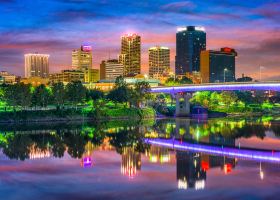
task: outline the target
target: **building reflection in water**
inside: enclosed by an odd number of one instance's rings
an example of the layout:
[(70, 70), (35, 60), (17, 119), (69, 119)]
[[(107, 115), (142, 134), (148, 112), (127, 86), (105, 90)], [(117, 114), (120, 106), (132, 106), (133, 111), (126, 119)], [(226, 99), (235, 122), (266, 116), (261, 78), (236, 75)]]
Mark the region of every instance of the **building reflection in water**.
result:
[(170, 154), (168, 149), (163, 147), (155, 146), (151, 146), (149, 150), (147, 150), (145, 154), (146, 154), (146, 155), (149, 159), (150, 162), (155, 163), (166, 163), (170, 162)]
[[(178, 189), (184, 189), (193, 188), (197, 190), (205, 188), (206, 180), (206, 171), (212, 168), (220, 167), (222, 171), (226, 174), (230, 173), (236, 165), (236, 158), (230, 158), (223, 156), (217, 156), (201, 153), (195, 153), (186, 151), (182, 151), (176, 150), (177, 168), (177, 173)], [(218, 145), (233, 146), (235, 145), (235, 140), (231, 138), (224, 138), (219, 135), (209, 135), (206, 142), (212, 144)]]
[(93, 165), (93, 157), (94, 145), (89, 141), (88, 141), (85, 146), (85, 151), (82, 157), (81, 162), (81, 166), (85, 168), (90, 167), (94, 166)]
[(177, 166), (177, 171), (178, 189), (185, 189), (189, 188), (202, 189), (205, 187), (206, 173), (206, 171), (202, 169), (201, 164), (201, 157), (199, 153), (195, 153), (183, 151), (178, 151), (176, 152)]
[(131, 178), (135, 177), (137, 174), (137, 172), (141, 170), (141, 153), (135, 151), (134, 148), (130, 147), (124, 147), (122, 150), (122, 157), (121, 170), (121, 174), (125, 175)]
[(43, 149), (41, 149), (34, 144), (29, 148), (29, 159), (38, 159), (47, 158), (51, 157), (51, 153), (49, 148)]

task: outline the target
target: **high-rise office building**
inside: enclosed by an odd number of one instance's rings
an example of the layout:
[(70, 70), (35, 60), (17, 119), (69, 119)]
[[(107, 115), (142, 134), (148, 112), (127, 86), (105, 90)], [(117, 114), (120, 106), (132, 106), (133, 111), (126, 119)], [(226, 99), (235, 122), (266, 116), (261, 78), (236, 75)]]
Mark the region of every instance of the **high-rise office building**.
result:
[(187, 72), (192, 73), (193, 71), (198, 72), (200, 71), (200, 53), (201, 51), (206, 49), (206, 33), (204, 28), (202, 27), (192, 26), (188, 26), (186, 27), (178, 28), (176, 36), (176, 50), (175, 67), (175, 71), (176, 75), (185, 75)]
[(40, 54), (34, 53), (36, 54), (25, 54), (25, 76), (26, 78), (35, 77), (47, 78), (49, 74), (49, 55), (45, 54)]
[(157, 78), (161, 77), (164, 73), (168, 73), (168, 72), (170, 68), (170, 52), (169, 48), (156, 46), (157, 47), (151, 47), (149, 50), (149, 76), (156, 78)]
[(141, 38), (139, 35), (135, 34), (127, 34), (121, 37), (121, 52), (119, 58), (120, 63), (122, 63), (124, 67), (124, 76), (136, 75), (141, 73)]
[(92, 67), (92, 47), (87, 45), (82, 45), (81, 48), (73, 50), (72, 53), (72, 66), (74, 67), (78, 70), (82, 70), (91, 69)]
[(112, 80), (115, 79), (120, 76), (123, 76), (124, 72), (124, 68), (123, 64), (119, 63), (120, 62), (116, 59), (110, 59), (112, 60), (102, 61), (102, 63), (100, 65), (100, 79)]
[(201, 74), (201, 78), (203, 83), (227, 82), (231, 82), (235, 81), (235, 58), (237, 55), (236, 51), (234, 49), (225, 47), (220, 49), (222, 50), (218, 51), (209, 50), (203, 51), (201, 53), (200, 68)]

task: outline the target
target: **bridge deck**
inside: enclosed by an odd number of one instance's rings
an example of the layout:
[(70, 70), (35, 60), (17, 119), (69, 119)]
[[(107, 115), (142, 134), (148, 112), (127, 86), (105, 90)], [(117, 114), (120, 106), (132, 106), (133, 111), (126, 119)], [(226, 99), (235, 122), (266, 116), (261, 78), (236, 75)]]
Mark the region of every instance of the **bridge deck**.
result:
[(207, 91), (230, 91), (239, 90), (243, 91), (250, 90), (267, 90), (280, 91), (280, 82), (262, 82), (258, 83), (254, 82), (247, 82), (243, 83), (229, 83), (209, 84), (201, 84), (197, 85), (193, 84), (179, 86), (175, 86), (167, 87), (169, 86), (163, 87), (157, 87), (151, 88), (151, 92), (154, 93), (171, 93), (186, 92)]

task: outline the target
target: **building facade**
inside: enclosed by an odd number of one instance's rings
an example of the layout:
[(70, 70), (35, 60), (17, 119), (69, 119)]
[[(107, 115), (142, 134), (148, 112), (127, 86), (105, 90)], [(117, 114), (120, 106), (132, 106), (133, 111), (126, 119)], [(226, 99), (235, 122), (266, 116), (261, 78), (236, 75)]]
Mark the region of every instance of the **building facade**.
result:
[(119, 63), (120, 62), (116, 59), (110, 59), (112, 60), (102, 61), (102, 63), (100, 65), (100, 79), (112, 80), (117, 78), (117, 77), (125, 75), (124, 74), (124, 68), (123, 64)]
[(49, 78), (33, 77), (29, 77), (31, 78), (24, 78), (20, 79), (20, 82), (24, 84), (30, 84), (34, 87), (37, 87), (41, 85), (41, 84), (46, 85), (50, 84), (49, 83)]
[(127, 34), (121, 37), (121, 52), (119, 58), (120, 63), (123, 64), (124, 68), (124, 76), (136, 75), (141, 73), (141, 38), (139, 35), (135, 34)]
[(35, 77), (47, 78), (49, 75), (49, 55), (45, 54), (40, 54), (34, 53), (36, 54), (25, 54), (25, 76), (26, 78)]
[(175, 71), (176, 75), (184, 75), (188, 72), (199, 72), (200, 70), (200, 53), (201, 51), (206, 49), (206, 33), (204, 28), (202, 27), (192, 26), (188, 26), (186, 27), (179, 28), (177, 29), (176, 40), (176, 48), (175, 67)]
[(201, 75), (202, 83), (206, 83), (225, 82), (231, 82), (235, 81), (235, 59), (237, 55), (236, 51), (233, 49), (225, 47), (220, 49), (222, 50), (218, 51), (209, 50), (203, 51), (201, 53), (201, 59), (200, 63)]
[(155, 47), (151, 47), (149, 50), (149, 76), (154, 78), (158, 78), (163, 76), (163, 75), (168, 73), (170, 68), (170, 49), (166, 47), (161, 47), (157, 46)]
[(88, 69), (84, 71), (84, 82), (88, 83), (92, 82), (96, 82), (100, 80), (100, 71), (97, 69)]
[(87, 45), (82, 45), (80, 49), (76, 49), (72, 51), (72, 66), (76, 68), (78, 70), (82, 70), (91, 69), (92, 67), (92, 47)]
[(79, 81), (84, 82), (84, 72), (80, 70), (62, 70), (61, 73), (57, 73), (51, 74), (50, 75), (49, 79), (51, 83), (58, 83), (56, 82), (68, 83), (74, 81)]
[(14, 76), (16, 75), (10, 74), (6, 71), (1, 71), (0, 74), (0, 82), (3, 83), (8, 84), (12, 84), (16, 83), (16, 78), (18, 77)]

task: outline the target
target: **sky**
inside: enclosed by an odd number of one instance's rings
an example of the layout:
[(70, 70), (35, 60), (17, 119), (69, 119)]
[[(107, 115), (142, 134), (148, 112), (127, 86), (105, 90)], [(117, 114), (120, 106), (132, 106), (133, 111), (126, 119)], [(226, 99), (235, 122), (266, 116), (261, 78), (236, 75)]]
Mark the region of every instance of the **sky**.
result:
[(136, 33), (140, 35), (142, 40), (142, 73), (148, 73), (148, 48), (155, 45), (166, 46), (171, 49), (171, 67), (174, 68), (175, 63), (176, 31), (177, 27), (192, 25), (204, 26), (207, 34), (207, 49), (217, 50), (225, 46), (235, 48), (238, 53), (238, 57), (236, 61), (236, 76), (239, 77), (243, 73), (248, 76), (258, 79), (260, 66), (265, 66), (262, 70), (262, 79), (271, 80), (280, 80), (280, 0), (206, 0), (200, 1), (158, 0), (74, 0), (0, 0), (0, 70), (5, 70), (18, 75), (24, 76), (24, 54), (37, 52), (50, 54), (50, 72), (57, 72), (71, 67), (71, 50), (79, 48), (81, 44), (88, 44), (93, 46), (93, 67), (98, 68), (102, 60), (110, 58), (116, 58), (120, 51), (120, 36), (127, 33)]

